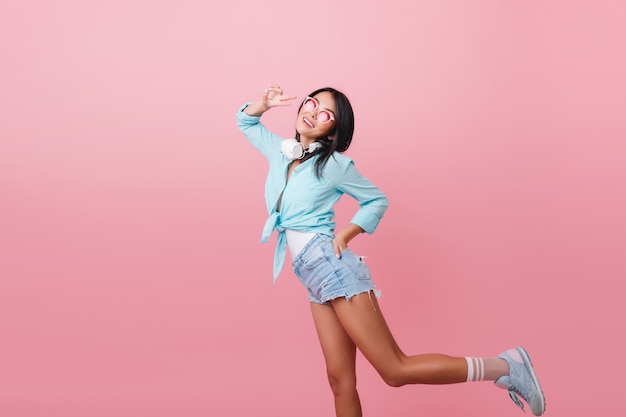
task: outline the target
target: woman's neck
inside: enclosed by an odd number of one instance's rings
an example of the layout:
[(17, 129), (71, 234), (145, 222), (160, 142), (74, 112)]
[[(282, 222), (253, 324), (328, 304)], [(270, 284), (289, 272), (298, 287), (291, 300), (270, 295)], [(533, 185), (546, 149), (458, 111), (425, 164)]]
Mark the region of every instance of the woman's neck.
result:
[(315, 138), (313, 138), (305, 137), (301, 135), (300, 138), (300, 143), (302, 144), (304, 149), (307, 149), (314, 141), (315, 143)]

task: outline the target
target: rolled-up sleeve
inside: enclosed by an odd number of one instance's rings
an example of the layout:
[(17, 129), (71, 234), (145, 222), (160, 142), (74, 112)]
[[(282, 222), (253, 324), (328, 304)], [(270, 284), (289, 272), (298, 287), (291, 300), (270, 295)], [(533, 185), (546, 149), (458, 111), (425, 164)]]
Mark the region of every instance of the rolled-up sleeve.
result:
[(352, 197), (357, 200), (360, 207), (350, 222), (360, 227), (366, 232), (371, 234), (375, 231), (389, 204), (387, 198), (380, 189), (358, 172), (355, 167), (353, 161), (350, 161), (345, 168), (344, 174), (341, 179), (337, 184), (337, 189)]

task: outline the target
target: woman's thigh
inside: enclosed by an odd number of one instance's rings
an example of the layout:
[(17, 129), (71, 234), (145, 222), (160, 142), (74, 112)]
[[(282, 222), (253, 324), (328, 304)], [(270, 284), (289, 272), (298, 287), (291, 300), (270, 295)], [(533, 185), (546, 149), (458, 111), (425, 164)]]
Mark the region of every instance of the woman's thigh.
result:
[(371, 292), (358, 294), (350, 299), (338, 298), (332, 301), (332, 305), (339, 322), (348, 336), (373, 366), (381, 373), (391, 366), (398, 365), (404, 356), (404, 354), (397, 344), (385, 320), (375, 296)]
[(330, 378), (356, 378), (355, 374), (356, 346), (352, 340), (346, 332), (338, 318), (332, 305), (326, 304), (320, 304), (312, 302), (311, 309), (317, 333), (326, 363), (328, 373)]

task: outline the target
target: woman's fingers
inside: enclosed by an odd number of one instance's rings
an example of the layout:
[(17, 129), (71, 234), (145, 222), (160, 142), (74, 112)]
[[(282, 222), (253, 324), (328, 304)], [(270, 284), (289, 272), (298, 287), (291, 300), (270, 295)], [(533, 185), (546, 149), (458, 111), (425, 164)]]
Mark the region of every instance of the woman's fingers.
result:
[(279, 98), (278, 96), (279, 104), (276, 105), (283, 106), (289, 106), (293, 103), (290, 102), (298, 97), (295, 96), (280, 96)]
[(281, 95), (283, 94), (283, 90), (282, 89), (279, 85), (275, 84), (270, 84), (266, 87), (265, 92), (265, 94), (269, 96), (277, 95)]
[(294, 96), (284, 96), (282, 88), (277, 84), (269, 84), (264, 91), (263, 96), (263, 100), (269, 107), (284, 106), (291, 106), (291, 101), (298, 97)]
[(332, 246), (333, 244), (335, 254), (338, 259), (341, 257), (341, 252), (347, 248), (347, 246), (342, 245), (336, 240), (338, 239), (333, 239), (332, 242)]

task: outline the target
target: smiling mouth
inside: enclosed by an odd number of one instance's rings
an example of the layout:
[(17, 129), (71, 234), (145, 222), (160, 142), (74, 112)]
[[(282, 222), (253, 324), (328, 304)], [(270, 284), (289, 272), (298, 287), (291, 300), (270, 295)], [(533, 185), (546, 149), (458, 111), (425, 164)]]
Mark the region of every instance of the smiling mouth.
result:
[(303, 122), (310, 127), (313, 127), (313, 124), (305, 117), (303, 117)]

